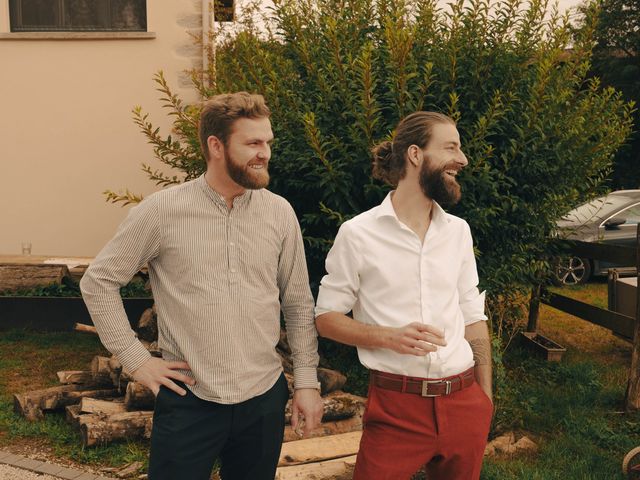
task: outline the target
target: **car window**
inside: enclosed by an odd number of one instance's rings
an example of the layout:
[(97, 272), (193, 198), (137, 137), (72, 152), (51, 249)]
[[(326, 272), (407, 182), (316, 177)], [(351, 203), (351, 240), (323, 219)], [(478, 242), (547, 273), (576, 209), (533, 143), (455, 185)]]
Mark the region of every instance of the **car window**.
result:
[(615, 223), (622, 224), (633, 224), (637, 225), (640, 221), (640, 204), (637, 204), (615, 215), (612, 219)]
[(611, 195), (597, 198), (571, 211), (563, 217), (563, 220), (571, 221), (582, 224), (592, 222), (601, 221), (609, 216), (623, 205), (626, 199), (620, 198)]

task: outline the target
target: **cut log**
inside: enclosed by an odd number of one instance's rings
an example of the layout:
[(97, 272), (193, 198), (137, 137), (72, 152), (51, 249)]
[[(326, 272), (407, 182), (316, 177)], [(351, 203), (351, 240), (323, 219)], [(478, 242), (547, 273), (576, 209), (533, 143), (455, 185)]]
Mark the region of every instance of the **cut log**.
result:
[(346, 383), (347, 379), (345, 375), (335, 370), (328, 369), (322, 368), (317, 368), (318, 379), (321, 385), (321, 394), (325, 395), (332, 392), (337, 391), (342, 389)]
[(48, 264), (32, 264), (2, 263), (0, 266), (0, 291), (13, 291), (19, 289), (30, 289), (35, 287), (53, 284), (61, 285), (62, 279), (69, 276), (69, 271), (66, 265)]
[(146, 432), (150, 432), (153, 414), (153, 411), (138, 411), (134, 412), (125, 412), (106, 416), (97, 414), (89, 415), (83, 415), (80, 419), (80, 429), (83, 446), (88, 447), (100, 444), (106, 444), (114, 441), (131, 439), (136, 438), (143, 438)]
[(155, 396), (152, 391), (140, 383), (136, 382), (128, 382), (124, 402), (128, 410), (153, 409), (155, 404)]
[(116, 356), (112, 356), (109, 360), (108, 364), (110, 372), (110, 377), (112, 384), (122, 392), (125, 392), (127, 387), (128, 383), (133, 381), (133, 379), (128, 373), (124, 371), (122, 366)]
[(290, 442), (283, 444), (278, 464), (278, 466), (296, 465), (301, 464), (329, 460), (354, 455), (358, 452), (362, 431), (341, 434), (315, 438), (304, 439)]
[[(321, 423), (319, 427), (313, 430), (310, 434), (308, 438), (312, 438), (339, 434), (363, 430), (362, 429), (362, 416), (360, 413), (350, 418), (338, 421), (326, 422)], [(288, 442), (300, 440), (302, 438), (290, 427), (292, 426), (286, 424), (284, 434), (284, 442)]]
[(79, 428), (79, 418), (83, 415), (80, 411), (80, 405), (70, 405), (65, 407), (66, 415), (66, 419), (68, 423), (77, 428)]
[(80, 323), (76, 323), (74, 327), (74, 330), (79, 332), (92, 334), (94, 335), (98, 335), (98, 333), (96, 327), (89, 325)]
[[(322, 398), (324, 405), (324, 411), (322, 419), (323, 422), (332, 421), (353, 417), (357, 413), (363, 410), (367, 399), (339, 391), (338, 391), (330, 394)], [(285, 414), (285, 422), (289, 425), (291, 417), (291, 398), (286, 405)]]
[(149, 308), (144, 311), (139, 320), (138, 325), (136, 330), (138, 335), (138, 339), (144, 340), (151, 343), (158, 341), (158, 334), (157, 319), (152, 308)]
[(91, 398), (92, 397), (85, 397), (80, 400), (79, 408), (81, 413), (104, 414), (108, 415), (126, 412), (126, 407), (122, 398), (112, 399), (107, 400)]
[[(40, 406), (42, 410), (57, 410), (62, 409), (68, 405), (77, 404), (85, 396), (97, 398), (101, 398), (117, 396), (118, 394), (117, 390), (111, 389), (94, 389), (88, 390), (84, 389), (84, 390), (65, 392), (51, 392), (48, 396), (43, 396), (40, 401)], [(87, 387), (79, 386), (85, 388)]]
[(108, 397), (117, 395), (117, 391), (112, 389), (99, 389), (87, 390), (85, 385), (63, 385), (14, 395), (14, 411), (31, 421), (42, 419), (44, 410), (53, 410), (62, 409), (68, 405), (78, 404), (83, 396), (88, 396), (98, 398)]
[(279, 467), (276, 472), (275, 480), (348, 480), (352, 479), (354, 469), (357, 455), (309, 464)]
[(85, 385), (94, 383), (92, 373), (91, 371), (77, 371), (61, 371), (57, 372), (57, 376), (61, 384), (83, 384)]
[(109, 357), (98, 356), (94, 356), (91, 363), (91, 370), (93, 378), (95, 383), (103, 384), (107, 384), (112, 383), (110, 374), (111, 372), (109, 366)]

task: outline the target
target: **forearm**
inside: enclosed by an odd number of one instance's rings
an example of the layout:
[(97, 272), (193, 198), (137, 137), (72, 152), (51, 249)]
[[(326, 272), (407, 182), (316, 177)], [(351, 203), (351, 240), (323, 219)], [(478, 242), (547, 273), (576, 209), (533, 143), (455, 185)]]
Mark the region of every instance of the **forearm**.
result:
[(127, 371), (131, 372), (135, 370), (150, 358), (150, 354), (136, 337), (135, 333), (131, 328), (119, 291), (119, 284), (115, 282), (111, 285), (103, 279), (90, 267), (83, 277), (80, 285), (83, 298), (99, 335), (101, 341), (107, 350), (117, 357)]
[(385, 327), (364, 324), (346, 315), (336, 312), (329, 312), (319, 315), (316, 319), (316, 326), (320, 335), (338, 342), (353, 346), (367, 348), (389, 348), (389, 329)]
[(473, 353), (475, 366), (475, 374), (476, 380), (486, 394), (492, 399), (492, 365), (491, 342), (486, 321), (479, 321), (465, 327), (465, 339), (468, 341)]
[(285, 314), (285, 324), (288, 342), (291, 349), (291, 360), (293, 364), (294, 383), (295, 389), (304, 388), (315, 388), (317, 384), (317, 369), (319, 361), (318, 349), (317, 332), (313, 321), (312, 310), (309, 308), (309, 314), (302, 317), (289, 317)]

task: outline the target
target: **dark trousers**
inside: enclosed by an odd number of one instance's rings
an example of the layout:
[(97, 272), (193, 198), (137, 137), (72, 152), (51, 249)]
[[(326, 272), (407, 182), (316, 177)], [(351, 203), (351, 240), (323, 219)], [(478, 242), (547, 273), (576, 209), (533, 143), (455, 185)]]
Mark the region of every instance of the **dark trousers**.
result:
[(215, 460), (219, 457), (221, 464), (221, 476), (223, 480), (273, 480), (280, 453), (284, 430), (284, 411), (288, 396), (286, 379), (282, 374), (275, 385), (264, 394), (241, 403), (230, 405), (220, 404), (200, 399), (187, 390), (187, 395), (183, 397), (164, 387), (160, 389), (156, 401), (151, 439), (151, 449), (149, 465), (149, 480), (209, 480)]

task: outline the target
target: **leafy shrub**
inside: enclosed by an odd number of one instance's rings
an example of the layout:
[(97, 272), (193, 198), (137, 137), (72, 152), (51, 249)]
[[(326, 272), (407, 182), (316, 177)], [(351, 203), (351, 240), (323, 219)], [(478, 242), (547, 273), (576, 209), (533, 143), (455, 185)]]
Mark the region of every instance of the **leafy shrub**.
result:
[[(299, 217), (305, 238), (312, 285), (315, 289), (324, 271), (324, 259), (341, 222), (380, 203), (389, 188), (370, 178), (370, 147), (391, 135), (400, 118), (416, 110), (438, 110), (455, 118), (470, 165), (460, 175), (464, 198), (451, 212), (467, 219), (474, 234), (482, 287), (489, 292), (489, 312), (503, 312), (494, 318), (496, 331), (518, 316), (524, 293), (544, 279), (553, 252), (548, 240), (557, 219), (577, 204), (605, 190), (613, 155), (630, 132), (631, 108), (613, 88), (602, 88), (598, 79), (588, 77), (597, 8), (587, 9), (579, 31), (544, 0), (506, 0), (491, 6), (487, 0), (455, 1), (442, 10), (431, 0), (276, 0), (263, 30), (248, 15), (232, 32), (220, 33), (212, 40), (209, 72), (193, 72), (194, 86), (204, 99), (220, 92), (244, 90), (262, 93), (270, 105), (276, 142), (273, 148), (271, 189), (291, 201)], [(139, 107), (133, 115), (162, 162), (180, 171), (179, 176), (168, 176), (147, 166), (142, 167), (157, 184), (165, 186), (193, 178), (206, 168), (198, 146), (196, 128), (199, 105), (185, 105), (171, 91), (161, 72), (154, 78), (173, 119), (174, 136), (162, 137)], [(106, 192), (110, 201), (139, 201), (137, 195)]]

